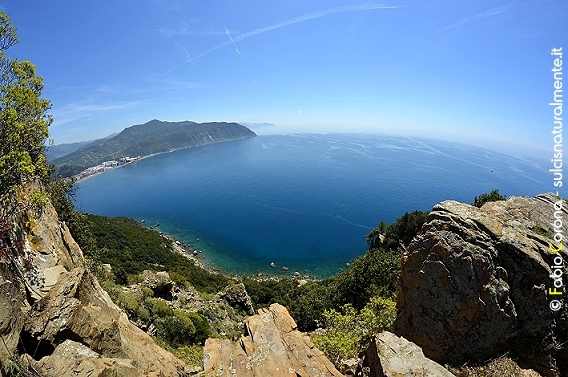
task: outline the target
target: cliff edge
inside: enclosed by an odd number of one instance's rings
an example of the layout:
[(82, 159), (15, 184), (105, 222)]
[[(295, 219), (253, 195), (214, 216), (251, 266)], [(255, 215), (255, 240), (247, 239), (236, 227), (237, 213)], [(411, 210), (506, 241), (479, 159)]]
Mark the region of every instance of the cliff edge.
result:
[[(54, 208), (48, 203), (39, 211), (29, 207), (16, 211), (2, 227), (3, 244), (11, 244), (10, 252), (3, 251), (0, 269), (0, 365), (7, 363), (16, 354), (27, 354), (32, 369), (40, 375), (53, 376), (180, 376), (189, 374), (184, 363), (155, 344), (151, 337), (130, 323), (125, 313), (116, 306), (86, 267), (81, 250), (72, 238), (66, 225), (59, 221)], [(33, 190), (39, 189), (34, 184), (18, 189), (16, 201), (27, 203)]]
[(491, 202), (479, 208), (453, 201), (444, 201), (434, 207), (420, 233), (412, 242), (403, 257), (394, 332), (422, 347), (426, 356), (440, 362), (462, 363), (488, 360), (509, 352), (545, 376), (568, 375), (568, 313), (565, 300), (567, 250), (559, 248), (560, 237), (567, 234), (568, 228), (561, 220), (568, 218), (567, 203), (553, 194), (545, 194), (534, 197), (512, 197), (505, 201)]

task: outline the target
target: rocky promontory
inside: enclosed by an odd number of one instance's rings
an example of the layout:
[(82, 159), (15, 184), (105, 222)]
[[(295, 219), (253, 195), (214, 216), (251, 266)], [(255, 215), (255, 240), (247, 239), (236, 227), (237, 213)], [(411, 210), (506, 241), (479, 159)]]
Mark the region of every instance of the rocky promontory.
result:
[(71, 176), (91, 167), (101, 164), (106, 161), (118, 160), (127, 156), (132, 157), (145, 156), (182, 149), (235, 140), (239, 140), (254, 137), (255, 133), (246, 127), (238, 123), (220, 122), (197, 123), (189, 121), (173, 122), (168, 122), (156, 120), (152, 120), (146, 123), (129, 127), (113, 137), (102, 139), (69, 154), (51, 161), (58, 166), (60, 176)]
[[(398, 297), (398, 312), (395, 324), (395, 332), (422, 347), (425, 355), (437, 361), (458, 364), (483, 361), (510, 353), (545, 376), (568, 375), (568, 311), (564, 298), (565, 294), (567, 250), (561, 248), (553, 238), (568, 234), (568, 227), (561, 221), (568, 218), (567, 203), (552, 193), (533, 197), (512, 197), (507, 200), (487, 203), (481, 208), (452, 201), (445, 201), (435, 206), (418, 236), (413, 240), (403, 258)], [(563, 292), (557, 296), (550, 292)]]
[[(190, 374), (184, 363), (170, 353), (158, 346), (150, 336), (131, 323), (125, 313), (113, 303), (108, 295), (100, 286), (96, 278), (86, 267), (82, 252), (71, 236), (65, 223), (60, 222), (54, 208), (48, 203), (39, 211), (32, 206), (22, 207), (13, 214), (2, 235), (4, 244), (14, 245), (11, 251), (3, 253), (0, 268), (0, 333), (2, 343), (0, 347), (0, 366), (8, 363), (16, 353), (27, 355), (30, 369), (40, 376), (179, 376)], [(18, 189), (14, 202), (28, 202), (33, 190), (39, 189), (35, 184)], [(4, 202), (3, 212), (8, 209)]]

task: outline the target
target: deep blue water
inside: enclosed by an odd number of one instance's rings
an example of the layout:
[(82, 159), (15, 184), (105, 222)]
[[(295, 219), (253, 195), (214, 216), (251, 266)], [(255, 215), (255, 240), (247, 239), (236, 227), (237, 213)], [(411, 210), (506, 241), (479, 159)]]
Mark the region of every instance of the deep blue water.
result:
[[(177, 151), (152, 157), (80, 182), (76, 196), (77, 208), (85, 212), (110, 216), (124, 216), (145, 220), (147, 225), (159, 223), (159, 229), (202, 251), (202, 259), (218, 268), (239, 273), (284, 273), (280, 267), (287, 266), (289, 275), (296, 271), (319, 277), (327, 276), (345, 268), (345, 263), (366, 252), (365, 235), (383, 219), (389, 224), (409, 210), (429, 210), (438, 202), (448, 199), (471, 202), (476, 195), (497, 188), (505, 195), (533, 195), (551, 190), (552, 184), (545, 164), (520, 157), (509, 156), (476, 147), (432, 140), (374, 135), (304, 134), (300, 135), (271, 135)], [(268, 266), (273, 260), (278, 267), (274, 270)]]

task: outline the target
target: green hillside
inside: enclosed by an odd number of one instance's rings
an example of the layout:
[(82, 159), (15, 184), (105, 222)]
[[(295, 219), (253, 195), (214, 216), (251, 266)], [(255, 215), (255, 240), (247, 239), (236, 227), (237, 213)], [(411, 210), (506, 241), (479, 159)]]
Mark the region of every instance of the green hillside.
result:
[(76, 174), (90, 167), (98, 165), (105, 161), (119, 159), (126, 156), (134, 157), (148, 155), (172, 150), (192, 147), (232, 140), (244, 139), (256, 136), (254, 132), (242, 125), (235, 123), (218, 122), (204, 123), (197, 123), (188, 121), (176, 122), (165, 122), (157, 120), (153, 120), (144, 124), (128, 127), (116, 136), (56, 159), (52, 161), (58, 168), (58, 175), (65, 177)]

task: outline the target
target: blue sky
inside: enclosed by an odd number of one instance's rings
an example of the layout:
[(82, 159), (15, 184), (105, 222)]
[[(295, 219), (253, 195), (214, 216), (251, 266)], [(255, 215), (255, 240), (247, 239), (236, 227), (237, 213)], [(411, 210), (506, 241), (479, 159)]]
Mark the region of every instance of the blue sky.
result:
[(8, 55), (33, 62), (45, 82), (44, 97), (52, 101), (53, 124), (50, 131), (55, 143), (94, 139), (155, 118), (163, 120), (228, 121), (277, 124), (254, 130), (260, 133), (309, 132), (362, 132), (407, 134), (444, 138), (460, 142), (507, 143), (524, 149), (527, 145), (551, 151), (552, 109), (548, 106), (553, 94), (553, 59), (549, 51), (554, 47), (568, 47), (568, 2), (563, 0), (466, 1), (444, 0), (414, 0), (375, 2), (323, 1), (192, 1), (160, 0), (42, 1), (0, 0), (0, 9), (6, 12), (18, 29), (20, 43), (8, 51)]

